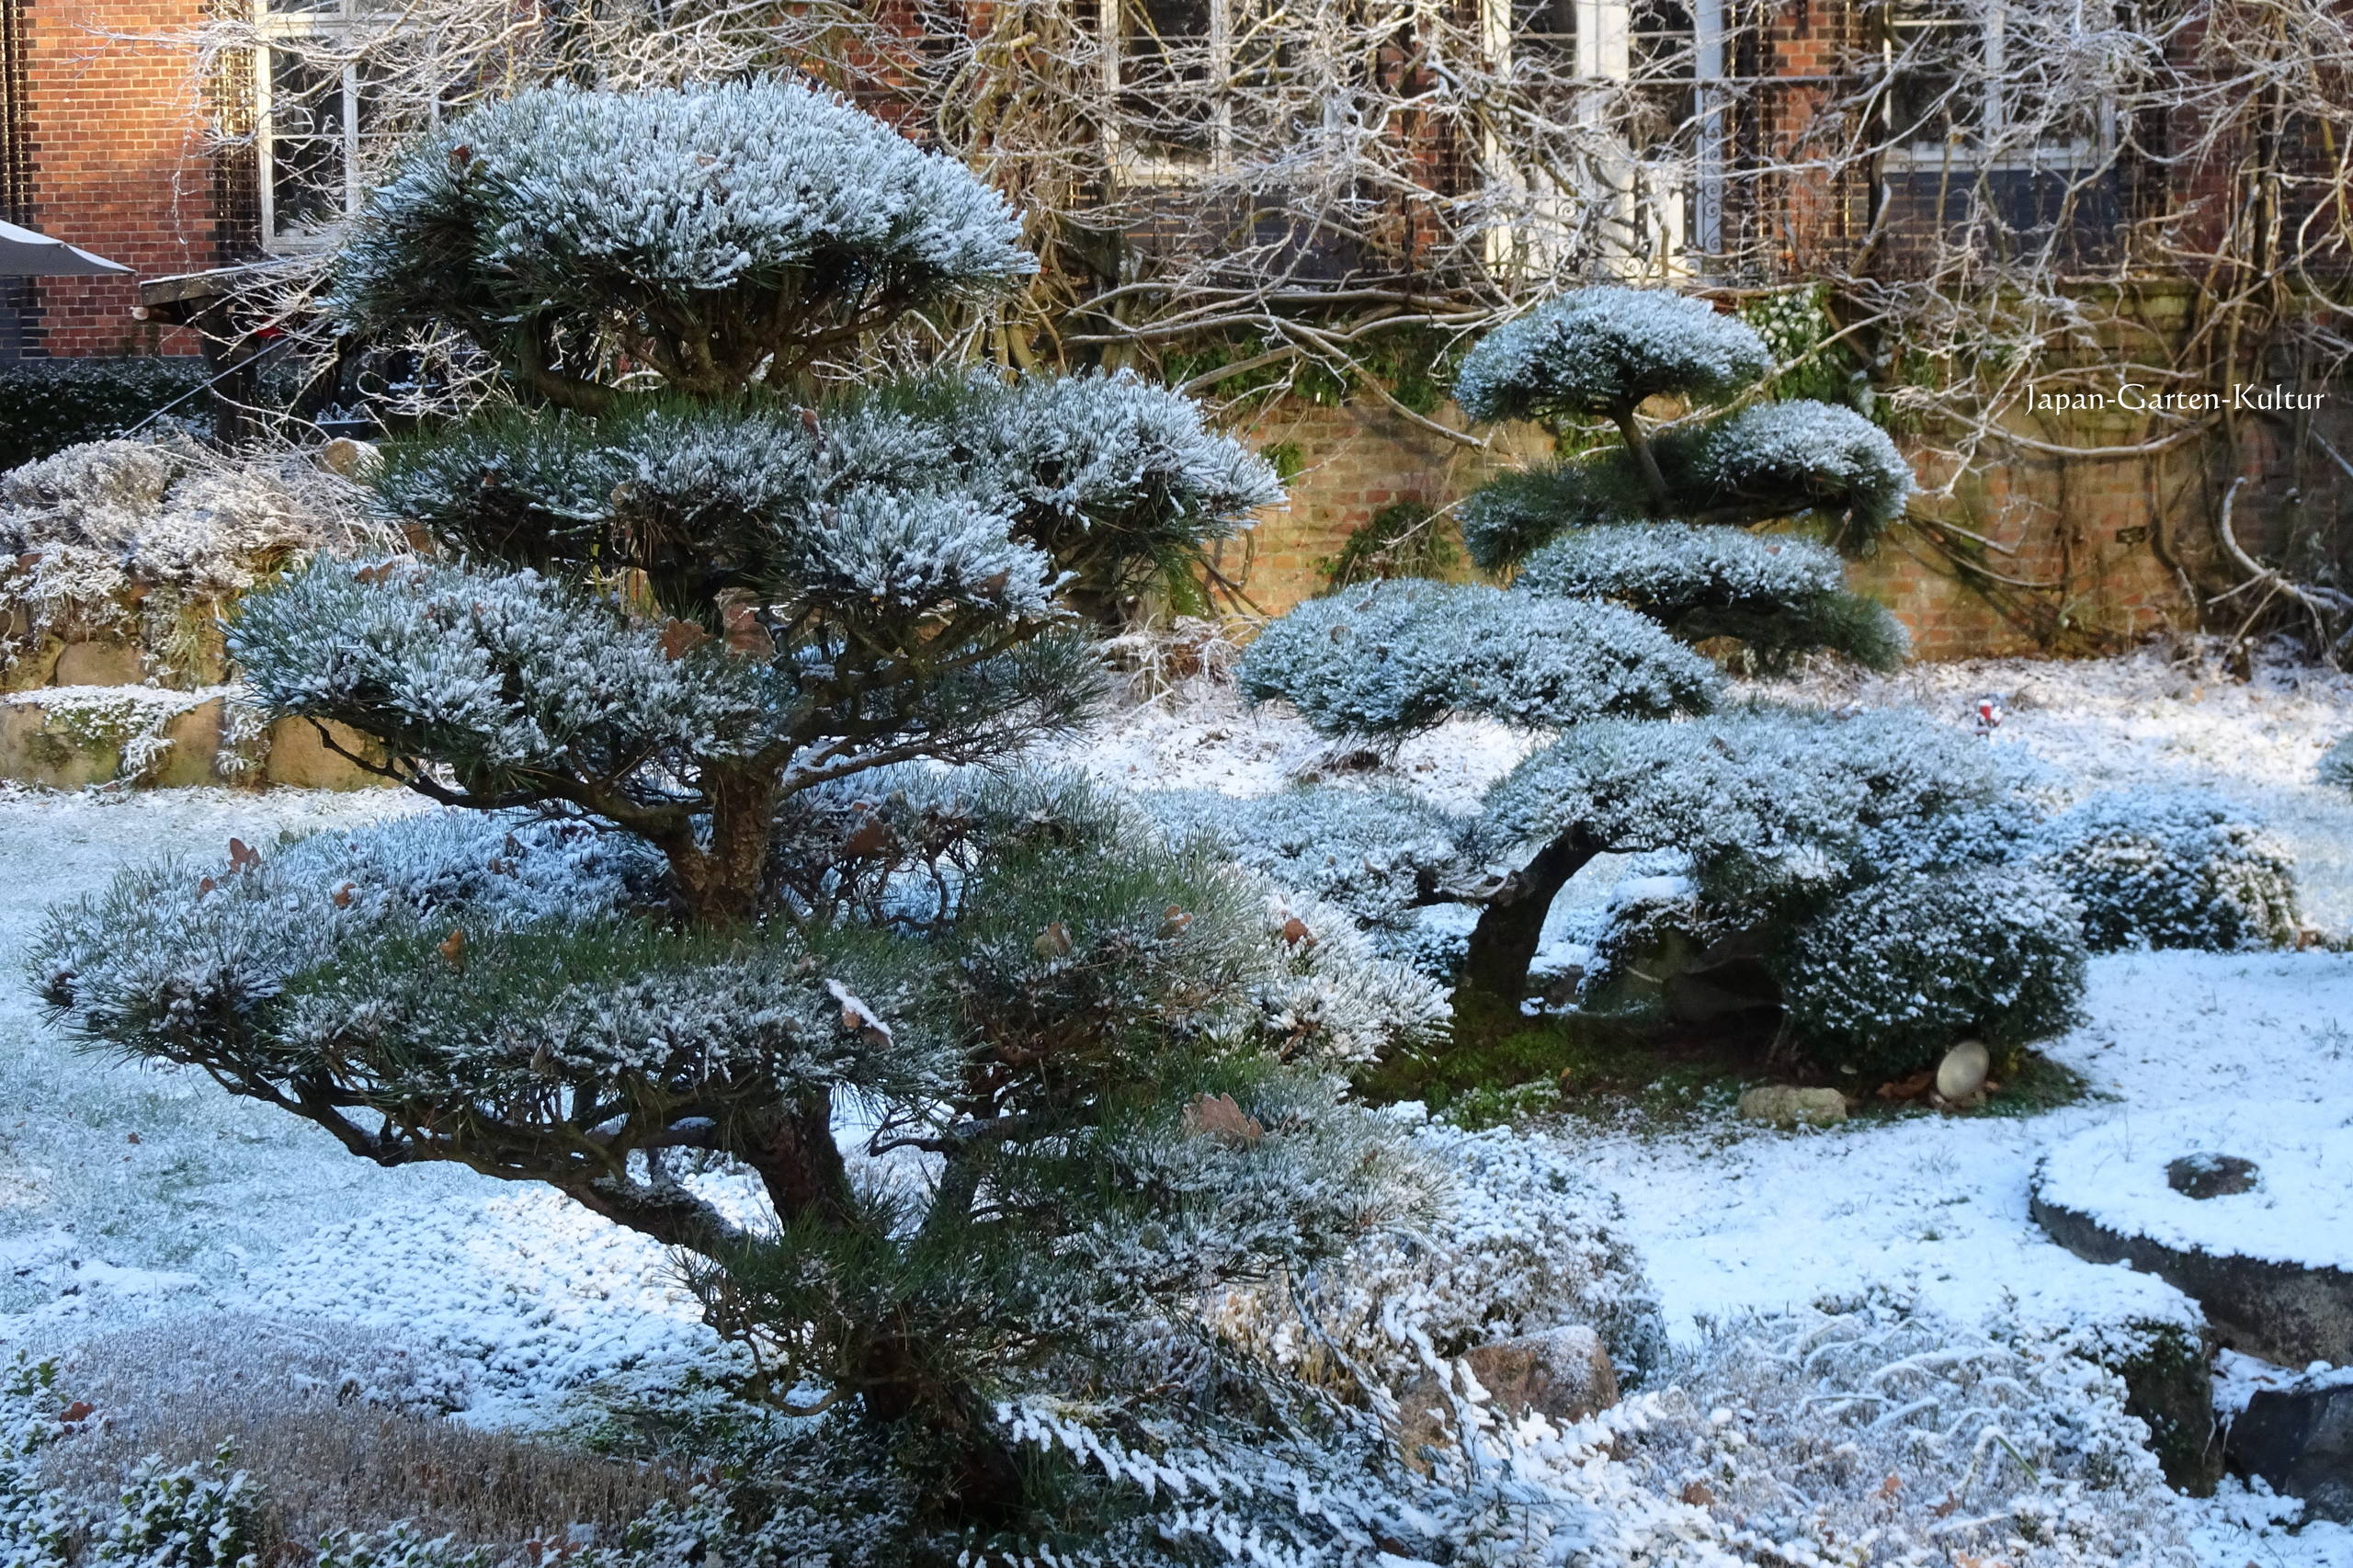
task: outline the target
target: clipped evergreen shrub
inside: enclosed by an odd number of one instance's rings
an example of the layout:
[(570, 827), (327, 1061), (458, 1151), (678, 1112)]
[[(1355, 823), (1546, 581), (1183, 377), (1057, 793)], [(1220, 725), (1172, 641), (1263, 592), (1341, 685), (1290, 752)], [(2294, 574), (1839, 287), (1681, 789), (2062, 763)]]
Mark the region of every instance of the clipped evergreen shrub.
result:
[[(1022, 773), (1024, 748), (1069, 737), (1096, 713), (1107, 679), (1078, 601), (1231, 535), (1281, 493), (1269, 470), (1183, 396), (1129, 376), (891, 377), (856, 346), (903, 315), (1015, 288), (1035, 269), (1012, 208), (963, 167), (809, 86), (745, 82), (649, 93), (540, 89), (472, 110), (407, 154), (334, 265), (350, 324), (438, 322), (466, 335), (547, 405), (493, 415), (400, 445), (372, 477), (372, 508), (438, 550), (320, 558), (247, 599), (232, 641), (261, 711), (342, 722), (372, 741), (394, 778), (453, 810), (240, 855), (228, 867), (147, 866), (53, 918), (36, 963), (48, 1003), (96, 1049), (183, 1065), (322, 1127), (353, 1154), (395, 1167), (437, 1160), (547, 1187), (673, 1250), (712, 1325), (756, 1352), (758, 1394), (881, 1457), (932, 1530), (1027, 1530), (1054, 1505), (1055, 1475), (1020, 1452), (1013, 1409), (1076, 1386), (1152, 1404), (1209, 1291), (1306, 1269), (1423, 1208), (1429, 1184), (1394, 1127), (1347, 1099), (1347, 1069), (1437, 1021), (1436, 994), (1325, 905), (1289, 901), (1203, 840), (1171, 836), (1099, 790)], [(671, 1160), (735, 1167), (724, 1207)], [(565, 350), (613, 343), (631, 376)]]
[(2250, 813), (2211, 793), (2196, 790), (2142, 789), (2097, 795), (2049, 822), (2037, 835), (2039, 865), (2083, 905), (2086, 939), (2096, 952), (2141, 948), (2233, 950), (2291, 945), (2297, 937), (2300, 915), (2292, 857)]
[(67, 447), (121, 435), (171, 404), (179, 406), (155, 423), (196, 434), (202, 428), (200, 400), (188, 396), (203, 385), (207, 373), (201, 360), (191, 358), (139, 357), (118, 358), (28, 359), (0, 365), (0, 471), (52, 455)]
[[(1483, 485), (1461, 508), (1468, 552), (1508, 588), (1393, 582), (1342, 589), (1302, 606), (1261, 633), (1238, 671), (1246, 696), (1290, 700), (1319, 732), (1386, 741), (1463, 715), (1557, 733), (1494, 784), (1461, 832), (1490, 874), (1448, 890), (1473, 915), (1453, 995), (1458, 1042), (1518, 1038), (1549, 914), (1568, 881), (1602, 855), (1674, 852), (1688, 861), (1688, 893), (1616, 905), (1597, 934), (1586, 997), (1614, 1015), (1650, 1006), (1728, 1039), (1778, 1015), (1787, 1046), (1821, 1062), (1908, 1071), (1972, 1028), (2018, 1040), (2064, 1020), (2082, 979), (2080, 935), (2049, 911), (2071, 906), (2027, 869), (2009, 871), (2029, 892), (1970, 909), (1955, 903), (1984, 863), (2015, 857), (2022, 792), (1984, 748), (1915, 717), (1834, 715), (1758, 702), (1729, 708), (1708, 660), (1774, 675), (1820, 653), (1885, 669), (1905, 657), (1906, 636), (1884, 607), (1846, 587), (1846, 562), (1901, 519), (1915, 481), (1888, 435), (1849, 406), (1753, 396), (1775, 359), (1755, 329), (1696, 299), (1613, 287), (1573, 290), (1489, 335), (1464, 357), (1456, 398), (1472, 418), (1546, 421), (1575, 451)], [(2008, 974), (1992, 978), (1954, 956), (1972, 935), (2005, 946)], [(1854, 952), (1816, 928), (1869, 942), (1893, 967), (1849, 975), (1836, 966)], [(1896, 1020), (1870, 1051), (1859, 1043), (1885, 1018)], [(1775, 976), (1813, 989), (1781, 996)]]
[(1804, 1035), (1809, 1054), (1825, 1065), (1891, 1078), (1932, 1062), (1959, 1038), (1974, 1035), (1995, 1046), (2022, 1045), (2063, 1031), (2076, 1023), (2086, 960), (2078, 909), (2056, 883), (2028, 868), (2006, 866), (1955, 872), (1907, 874), (1864, 885), (1838, 899), (1801, 928), (1777, 961), (1789, 1016)]

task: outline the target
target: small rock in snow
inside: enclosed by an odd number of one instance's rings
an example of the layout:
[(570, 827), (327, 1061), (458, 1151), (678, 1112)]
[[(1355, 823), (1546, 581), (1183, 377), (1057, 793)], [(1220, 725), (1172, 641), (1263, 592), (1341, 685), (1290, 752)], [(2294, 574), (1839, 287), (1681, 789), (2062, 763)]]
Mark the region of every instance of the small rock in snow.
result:
[(1845, 1096), (1835, 1088), (1803, 1088), (1791, 1085), (1764, 1085), (1745, 1091), (1738, 1101), (1737, 1113), (1742, 1119), (1786, 1129), (1802, 1125), (1820, 1127), (1845, 1121), (1848, 1118)]
[(2248, 1192), (2259, 1185), (2260, 1170), (2255, 1162), (2235, 1155), (2199, 1153), (2171, 1160), (2165, 1169), (2168, 1187), (2189, 1198), (2201, 1200)]

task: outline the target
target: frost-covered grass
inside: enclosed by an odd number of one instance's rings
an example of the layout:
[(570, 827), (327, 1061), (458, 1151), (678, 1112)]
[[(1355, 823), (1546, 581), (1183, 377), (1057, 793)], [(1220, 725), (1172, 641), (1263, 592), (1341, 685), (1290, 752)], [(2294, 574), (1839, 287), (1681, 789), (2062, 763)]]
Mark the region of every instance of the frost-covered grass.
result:
[[(659, 1251), (549, 1194), (441, 1168), (378, 1171), (285, 1115), (226, 1099), (208, 1083), (76, 1056), (48, 1032), (28, 993), (11, 974), (0, 1006), (0, 1346), (52, 1349), (161, 1317), (343, 1324), (405, 1346), (437, 1398), (479, 1426), (535, 1426), (558, 1418), (613, 1381), (664, 1384), (716, 1349)], [(1872, 1115), (1827, 1132), (1779, 1133), (1713, 1117), (1664, 1131), (1577, 1123), (1561, 1133), (1567, 1163), (1614, 1195), (1693, 1378), (1745, 1389), (1755, 1380), (1704, 1346), (1703, 1324), (1891, 1291), (1965, 1326), (2004, 1323), (2069, 1343), (2094, 1344), (2135, 1319), (2178, 1320), (2181, 1299), (2148, 1277), (2084, 1264), (2042, 1240), (2026, 1214), (2028, 1177), (2044, 1152), (2074, 1134), (2195, 1108), (2340, 1096), (2353, 1077), (2353, 955), (2124, 953), (2093, 960), (2086, 1024), (2050, 1050), (2089, 1082), (2091, 1096), (2044, 1117)], [(2310, 782), (2325, 745), (2353, 726), (2353, 681), (2268, 666), (2245, 687), (2154, 656), (2087, 664), (1923, 666), (1894, 679), (1822, 686), (1824, 699), (1919, 707), (1961, 727), (1979, 695), (2000, 694), (2010, 709), (1995, 744), (2031, 748), (2069, 792), (2130, 782), (2200, 787), (2263, 810), (2301, 862), (2305, 918), (2339, 932), (2353, 914), (2353, 800)], [(281, 831), (350, 824), (410, 807), (400, 796), (199, 791), (102, 796), (0, 792), (0, 941), (14, 964), (48, 903), (99, 888), (117, 867), (159, 852), (218, 858), (233, 834), (267, 852)], [(1348, 764), (1290, 717), (1211, 703), (1142, 710), (1077, 753), (1099, 776), (1133, 785), (1257, 795)], [(2353, 1565), (2353, 1531), (2319, 1525), (2292, 1537), (2261, 1526), (2279, 1506), (2234, 1489), (2187, 1517), (2205, 1564)], [(1524, 754), (1528, 741), (1495, 725), (1455, 724), (1407, 741), (1372, 779), (1459, 808)], [(1718, 1465), (1710, 1493), (1730, 1498), (1771, 1483), (1723, 1460), (1710, 1406), (1661, 1421), (1684, 1460), (1654, 1447), (1656, 1479), (1674, 1496), (1688, 1466)], [(1864, 1518), (1884, 1478), (1857, 1471), (1838, 1517)], [(1597, 901), (1620, 863), (1576, 890)], [(1753, 1437), (1780, 1443), (1768, 1410)]]

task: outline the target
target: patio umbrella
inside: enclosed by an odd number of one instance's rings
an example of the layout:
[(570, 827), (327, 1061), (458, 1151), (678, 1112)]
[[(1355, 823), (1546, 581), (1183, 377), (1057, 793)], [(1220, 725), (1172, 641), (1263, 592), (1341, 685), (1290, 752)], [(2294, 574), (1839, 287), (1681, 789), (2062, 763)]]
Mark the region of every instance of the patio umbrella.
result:
[(24, 228), (0, 222), (0, 277), (87, 276), (127, 274), (134, 269)]

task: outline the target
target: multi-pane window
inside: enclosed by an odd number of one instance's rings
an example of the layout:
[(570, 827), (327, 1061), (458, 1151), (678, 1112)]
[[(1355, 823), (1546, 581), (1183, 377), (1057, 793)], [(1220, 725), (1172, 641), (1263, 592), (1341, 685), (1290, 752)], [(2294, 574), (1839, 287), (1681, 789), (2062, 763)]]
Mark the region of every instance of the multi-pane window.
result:
[(1955, 0), (1904, 0), (1889, 7), (1886, 46), (1892, 71), (1885, 109), (1891, 145), (1927, 152), (1971, 142), (1998, 121), (1999, 104), (1985, 70), (1995, 65), (2005, 39), (1997, 16)]
[(1883, 42), (1888, 74), (1882, 97), (1881, 201), (1898, 252), (1922, 236), (1998, 254), (2032, 246), (2080, 259), (2112, 246), (2120, 224), (2112, 102), (2068, 69), (2082, 34), (2104, 25), (2113, 8), (2102, 0), (2086, 0), (2072, 8), (2028, 7), (2000, 0), (1885, 0)]
[(1722, 0), (1486, 0), (1487, 34), (1498, 65), (1532, 95), (1538, 113), (1495, 129), (1486, 153), (1497, 193), (1517, 212), (1495, 236), (1489, 251), (1495, 265), (1515, 270), (1599, 267), (1639, 277), (1686, 269), (1693, 248), (1711, 249), (1721, 167)]
[(1105, 53), (1105, 73), (1120, 121), (1113, 149), (1116, 168), (1128, 181), (1147, 183), (1181, 178), (1217, 159), (1226, 108), (1222, 92), (1233, 72), (1228, 19), (1229, 0), (1101, 0), (1104, 26), (1117, 46)]
[(2071, 22), (2053, 14), (2026, 15), (1997, 0), (1886, 0), (1884, 46), (1889, 78), (1883, 102), (1885, 145), (1898, 163), (2028, 164), (2052, 169), (2080, 162), (2110, 138), (2109, 105), (2086, 97), (2077, 79), (2053, 71), (2063, 65), (2073, 40), (2064, 28), (2096, 25), (2097, 18), (2079, 7)]
[(1581, 0), (1511, 0), (1510, 41), (1516, 58), (1552, 70), (1568, 74), (1576, 73), (1579, 29), (1576, 20)]
[(297, 250), (330, 244), (343, 221), (358, 210), (364, 191), (363, 154), (371, 128), (371, 103), (364, 68), (352, 58), (351, 42), (359, 0), (261, 0), (257, 20), (264, 42), (256, 50), (255, 74), (257, 172), (264, 244), (272, 250)]

